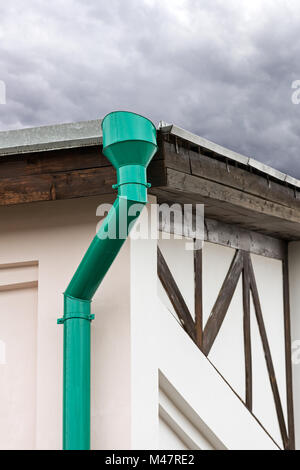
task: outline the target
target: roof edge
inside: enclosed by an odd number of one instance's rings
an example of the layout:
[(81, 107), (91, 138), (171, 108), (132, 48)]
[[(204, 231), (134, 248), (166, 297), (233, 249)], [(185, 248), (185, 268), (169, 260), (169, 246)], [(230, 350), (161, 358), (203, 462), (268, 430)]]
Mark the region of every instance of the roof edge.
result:
[(168, 124), (163, 121), (159, 123), (158, 129), (165, 133), (173, 135), (196, 145), (204, 148), (235, 162), (237, 162), (249, 167), (257, 170), (262, 173), (279, 181), (282, 183), (286, 183), (297, 188), (300, 188), (300, 180), (282, 172), (254, 159), (254, 158), (245, 156), (214, 143), (204, 138), (192, 133), (173, 124)]
[(102, 119), (97, 120), (83, 121), (72, 123), (67, 123), (38, 127), (27, 128), (16, 130), (4, 131), (0, 132), (0, 157), (14, 154), (21, 154), (33, 152), (56, 150), (86, 146), (90, 146), (97, 145), (102, 143), (102, 132), (101, 125)]

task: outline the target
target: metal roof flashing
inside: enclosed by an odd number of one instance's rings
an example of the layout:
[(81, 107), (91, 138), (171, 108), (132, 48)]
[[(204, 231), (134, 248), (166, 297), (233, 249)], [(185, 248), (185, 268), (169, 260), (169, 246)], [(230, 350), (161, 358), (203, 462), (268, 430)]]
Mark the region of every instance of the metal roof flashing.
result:
[(0, 156), (12, 155), (43, 151), (58, 150), (68, 148), (97, 145), (102, 143), (102, 133), (101, 124), (102, 120), (95, 120), (46, 126), (16, 130), (4, 131), (0, 132)]
[(183, 129), (173, 124), (168, 124), (161, 120), (157, 128), (163, 133), (168, 133), (194, 144), (197, 146), (202, 147), (228, 159), (246, 166), (255, 170), (283, 183), (288, 184), (293, 187), (300, 188), (300, 180), (273, 168), (250, 157), (245, 156), (214, 143), (208, 140)]

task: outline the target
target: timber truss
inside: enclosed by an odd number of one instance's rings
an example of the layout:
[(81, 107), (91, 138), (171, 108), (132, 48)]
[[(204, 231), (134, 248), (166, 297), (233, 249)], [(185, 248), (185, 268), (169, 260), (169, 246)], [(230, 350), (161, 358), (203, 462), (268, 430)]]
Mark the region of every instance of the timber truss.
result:
[(208, 355), (220, 330), (240, 278), (242, 275), (243, 295), (243, 323), (245, 367), (245, 396), (243, 402), (252, 414), (252, 363), (250, 321), (250, 294), (252, 294), (255, 314), (261, 339), (276, 410), (278, 421), (284, 449), (295, 449), (292, 385), (290, 325), (287, 254), (285, 254), (282, 264), (283, 268), (284, 321), (285, 325), (285, 351), (288, 424), (285, 420), (275, 372), (265, 325), (251, 257), (249, 252), (237, 249), (220, 291), (215, 302), (205, 327), (203, 327), (202, 280), (202, 250), (194, 250), (195, 303), (195, 321), (193, 318), (162, 253), (158, 247), (158, 276), (170, 300), (182, 326), (204, 355)]

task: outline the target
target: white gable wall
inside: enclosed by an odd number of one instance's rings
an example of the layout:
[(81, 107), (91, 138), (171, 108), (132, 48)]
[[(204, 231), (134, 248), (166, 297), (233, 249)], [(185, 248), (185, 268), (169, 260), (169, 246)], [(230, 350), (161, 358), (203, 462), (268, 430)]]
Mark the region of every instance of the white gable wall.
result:
[(293, 242), (289, 244), (289, 273), (290, 295), (291, 323), (292, 356), (293, 386), (295, 428), (296, 448), (300, 450), (300, 242)]
[[(92, 447), (106, 449), (157, 449), (168, 446), (187, 448), (277, 448), (221, 377), (184, 332), (170, 311), (163, 307), (157, 293), (156, 252), (157, 240), (128, 240), (97, 293), (93, 303), (93, 312), (97, 317), (92, 323)], [(11, 447), (50, 449), (61, 449), (63, 328), (55, 323), (62, 314), (62, 294), (96, 230), (96, 209), (100, 198), (83, 199), (0, 208), (2, 224), (0, 234), (0, 304), (7, 302), (10, 295), (7, 286), (16, 283), (26, 283), (14, 299), (23, 315), (24, 327), (19, 323), (19, 335), (28, 327), (31, 335), (26, 336), (28, 343), (20, 346), (31, 349), (30, 355), (24, 358), (30, 366), (27, 375), (29, 386), (23, 391), (29, 418), (13, 421), (7, 414), (1, 422), (2, 433), (8, 433), (25, 425), (27, 436), (21, 443), (16, 439), (11, 441)], [(166, 240), (162, 249), (193, 314), (193, 253), (185, 251), (183, 241)], [(5, 377), (2, 342), (0, 376), (4, 387), (0, 389), (0, 408), (5, 406), (8, 387), (16, 387), (15, 381)], [(1, 291), (1, 267), (7, 269), (7, 280), (3, 280), (5, 289)], [(12, 273), (9, 266), (22, 262), (19, 270)], [(226, 423), (231, 416), (235, 416), (232, 429)], [(0, 310), (1, 322), (6, 322), (4, 313)], [(222, 257), (213, 255), (222, 265)], [(32, 386), (36, 392), (30, 392)]]
[[(285, 418), (287, 418), (284, 331), (282, 265), (281, 261), (257, 255), (251, 255), (254, 270), (263, 314)], [(235, 292), (224, 321), (217, 337), (208, 356), (211, 362), (232, 387), (241, 399), (245, 400), (245, 380), (243, 318), (242, 277), (240, 278)], [(252, 300), (251, 298), (251, 330), (253, 373), (253, 412), (277, 443), (282, 447), (282, 442), (271, 388)], [(231, 248), (211, 243), (205, 242), (203, 246), (203, 322), (205, 326), (234, 256), (235, 250)], [(185, 250), (185, 240), (172, 240), (159, 241), (159, 245), (173, 275), (188, 306), (194, 302), (193, 262), (193, 252)], [(174, 310), (159, 281), (159, 296), (166, 307), (176, 317)]]

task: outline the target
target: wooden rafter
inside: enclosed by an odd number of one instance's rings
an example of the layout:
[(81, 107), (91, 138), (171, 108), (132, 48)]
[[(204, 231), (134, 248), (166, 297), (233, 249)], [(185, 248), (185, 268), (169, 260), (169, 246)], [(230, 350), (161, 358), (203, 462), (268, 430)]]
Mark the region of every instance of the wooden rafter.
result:
[(168, 296), (183, 327), (193, 340), (196, 342), (195, 327), (195, 323), (190, 313), (185, 301), (167, 264), (162, 254), (160, 249), (158, 247), (158, 276)]
[(242, 251), (238, 250), (235, 255), (225, 279), (217, 299), (214, 305), (210, 316), (206, 324), (203, 335), (203, 350), (204, 354), (208, 355), (224, 320), (229, 306), (236, 288), (243, 266), (243, 255)]

